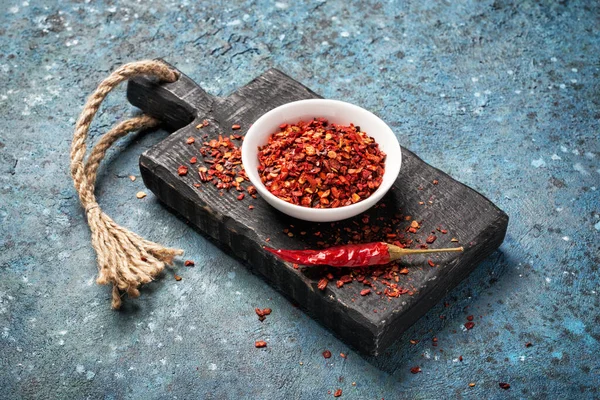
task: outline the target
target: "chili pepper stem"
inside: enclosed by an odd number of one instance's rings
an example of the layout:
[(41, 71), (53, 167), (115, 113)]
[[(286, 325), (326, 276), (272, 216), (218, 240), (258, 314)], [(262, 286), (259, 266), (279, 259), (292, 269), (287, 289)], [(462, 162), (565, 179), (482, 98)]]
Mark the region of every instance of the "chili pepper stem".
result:
[(406, 249), (395, 245), (387, 244), (390, 257), (390, 261), (396, 260), (404, 256), (414, 254), (424, 254), (444, 252), (461, 252), (465, 250), (462, 246), (457, 248), (430, 249)]

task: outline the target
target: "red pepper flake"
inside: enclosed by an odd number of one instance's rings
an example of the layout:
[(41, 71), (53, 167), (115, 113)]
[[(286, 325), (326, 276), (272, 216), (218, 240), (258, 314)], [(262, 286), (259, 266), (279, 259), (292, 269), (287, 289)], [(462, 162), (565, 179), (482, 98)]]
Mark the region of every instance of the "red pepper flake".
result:
[(334, 394), (334, 397), (340, 397), (342, 394), (342, 389), (337, 389)]
[(140, 259), (142, 260), (140, 261), (147, 262), (147, 258), (144, 256), (143, 255)]
[(509, 383), (501, 382), (499, 383), (499, 387), (505, 390), (506, 390), (510, 389), (510, 385)]
[(410, 371), (412, 374), (416, 374), (422, 372), (421, 368), (419, 366), (415, 366), (410, 369)]
[(187, 267), (195, 266), (195, 262), (191, 260), (185, 260), (184, 262), (184, 266), (189, 266)]
[(332, 355), (330, 351), (328, 350), (324, 350), (322, 354), (325, 359), (329, 359)]
[(459, 359), (460, 363), (461, 362), (463, 361), (463, 357), (461, 354), (458, 359)]
[(525, 345), (525, 347), (532, 347), (533, 346), (532, 342), (527, 342)]
[(294, 269), (298, 269), (299, 268), (299, 264), (295, 263), (292, 264), (292, 265)]
[(238, 124), (233, 124), (235, 125), (232, 125), (231, 129), (234, 130), (238, 130), (242, 127)]
[(347, 359), (347, 355), (345, 353), (341, 352), (340, 354), (340, 358), (341, 357), (345, 359)]
[(436, 266), (434, 262), (430, 259), (427, 260), (427, 261), (430, 267), (434, 267)]
[(269, 308), (266, 308), (262, 310), (263, 314), (266, 315), (270, 315), (272, 312), (273, 311)]
[(182, 279), (182, 277), (176, 274), (175, 273), (174, 277), (176, 281), (181, 281)]
[(188, 167), (184, 166), (179, 166), (178, 169), (178, 174), (179, 176), (183, 176), (187, 175), (188, 171)]
[(193, 157), (190, 159), (190, 163), (193, 164), (197, 163), (197, 157), (193, 156), (195, 157)]
[(419, 340), (415, 340), (413, 339), (409, 341), (410, 343), (414, 345), (419, 343)]
[(432, 234), (433, 235), (429, 235), (426, 240), (426, 243), (431, 244), (438, 238), (436, 236)]
[(241, 200), (240, 201), (244, 199), (245, 195), (246, 194), (242, 193), (241, 194), (237, 196), (237, 200)]
[(440, 182), (438, 180), (434, 180), (431, 182), (435, 185), (436, 185)]
[(266, 146), (259, 147), (258, 155), (259, 163), (258, 171), (262, 181), (272, 194), (289, 203), (314, 208), (336, 208), (356, 203), (370, 196), (381, 184), (384, 172), (385, 156), (375, 141), (352, 125), (344, 126), (329, 123), (324, 119), (319, 118), (306, 122), (301, 121), (296, 124), (288, 124), (278, 132), (272, 133)]
[(194, 137), (189, 137), (186, 142), (188, 144), (193, 144), (195, 141)]
[(466, 317), (468, 321), (473, 321), (474, 317), (473, 315), (470, 315)]
[(449, 232), (445, 229), (442, 229), (439, 231), (443, 234), (447, 234)]
[(400, 274), (401, 274), (405, 275), (409, 273), (409, 270), (407, 268), (403, 268), (397, 272)]
[(249, 205), (248, 208), (249, 210), (253, 210), (255, 207), (253, 205)]
[(360, 291), (360, 295), (363, 296), (365, 296), (371, 293), (371, 289), (364, 289)]
[(327, 286), (328, 282), (329, 282), (327, 278), (322, 278), (318, 283), (318, 285), (317, 286), (319, 290), (325, 290), (325, 289)]
[(270, 238), (266, 238), (265, 240), (266, 242), (270, 242)]
[(267, 347), (267, 343), (264, 341), (256, 341), (255, 343), (255, 347), (258, 348), (263, 348)]
[(465, 328), (468, 330), (472, 329), (475, 326), (474, 322), (468, 322), (464, 324)]

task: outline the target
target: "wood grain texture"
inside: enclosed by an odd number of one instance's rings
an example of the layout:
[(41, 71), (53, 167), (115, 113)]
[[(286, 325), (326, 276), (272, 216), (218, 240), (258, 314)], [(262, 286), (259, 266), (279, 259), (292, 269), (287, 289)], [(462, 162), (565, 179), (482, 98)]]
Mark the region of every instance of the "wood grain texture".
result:
[[(355, 284), (339, 288), (329, 284), (325, 291), (317, 290), (317, 280), (309, 269), (296, 269), (261, 249), (269, 237), (269, 245), (276, 248), (295, 248), (314, 247), (318, 239), (309, 233), (326, 229), (325, 225), (303, 222), (282, 214), (260, 199), (239, 202), (231, 192), (221, 196), (213, 185), (203, 185), (199, 190), (192, 185), (198, 182), (197, 175), (191, 173), (184, 177), (177, 176), (177, 167), (198, 154), (198, 146), (186, 145), (186, 139), (192, 135), (200, 143), (204, 134), (215, 137), (222, 133), (229, 134), (233, 123), (242, 125), (241, 134), (260, 116), (274, 107), (296, 100), (320, 97), (315, 93), (279, 71), (271, 69), (226, 98), (217, 98), (208, 94), (183, 74), (176, 83), (160, 84), (149, 79), (137, 79), (129, 83), (127, 95), (130, 102), (144, 111), (164, 121), (167, 128), (176, 131), (159, 144), (145, 152), (139, 160), (144, 183), (161, 201), (242, 260), (254, 271), (262, 275), (274, 286), (346, 342), (362, 352), (377, 355), (472, 271), (478, 263), (500, 246), (506, 233), (508, 216), (483, 196), (424, 162), (411, 152), (402, 147), (403, 162), (400, 174), (393, 187), (383, 200), (387, 207), (368, 210), (366, 214), (390, 218), (399, 211), (423, 221), (421, 232), (429, 232), (441, 224), (450, 232), (446, 235), (439, 235), (435, 247), (452, 246), (451, 237), (457, 237), (465, 248), (465, 253), (440, 254), (432, 258), (439, 267), (428, 267), (424, 256), (408, 258), (404, 261), (410, 268), (411, 284), (418, 289), (414, 296), (405, 295), (395, 299), (388, 299), (384, 296), (356, 296), (361, 287)], [(291, 224), (299, 231), (306, 230), (309, 235), (289, 237), (281, 232)], [(205, 118), (211, 123), (200, 131), (194, 127)], [(248, 210), (248, 204), (255, 205), (255, 210)], [(345, 222), (349, 225), (359, 217)], [(438, 180), (439, 184), (433, 185), (432, 180)]]

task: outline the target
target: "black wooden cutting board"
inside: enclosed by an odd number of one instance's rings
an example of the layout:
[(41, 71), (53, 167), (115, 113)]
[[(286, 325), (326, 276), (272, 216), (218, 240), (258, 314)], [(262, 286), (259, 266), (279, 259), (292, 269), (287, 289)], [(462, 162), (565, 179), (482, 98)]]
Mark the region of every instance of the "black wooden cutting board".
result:
[[(211, 96), (184, 74), (174, 83), (160, 84), (149, 78), (135, 79), (129, 83), (127, 93), (130, 102), (147, 113), (163, 121), (166, 128), (174, 132), (166, 139), (141, 155), (140, 166), (144, 183), (167, 206), (184, 217), (259, 274), (347, 343), (365, 353), (378, 355), (472, 271), (476, 265), (500, 246), (506, 233), (508, 216), (483, 196), (423, 161), (403, 147), (403, 159), (399, 178), (383, 201), (387, 207), (366, 211), (374, 216), (392, 218), (397, 212), (423, 221), (421, 231), (425, 234), (442, 224), (449, 232), (445, 235), (439, 234), (434, 247), (454, 247), (458, 244), (450, 241), (455, 236), (466, 250), (462, 253), (439, 254), (432, 257), (437, 267), (429, 267), (424, 256), (405, 259), (410, 272), (406, 277), (415, 291), (397, 298), (373, 295), (361, 297), (357, 294), (363, 287), (355, 283), (339, 288), (330, 283), (324, 291), (318, 290), (314, 270), (303, 268), (296, 269), (265, 251), (262, 246), (302, 249), (315, 246), (319, 239), (310, 233), (323, 228), (320, 224), (302, 222), (280, 213), (260, 198), (238, 201), (236, 191), (222, 195), (212, 184), (205, 184), (198, 188), (193, 185), (200, 182), (195, 170), (189, 163), (190, 157), (197, 156), (200, 162), (193, 167), (202, 166), (202, 158), (197, 151), (207, 134), (209, 140), (221, 134), (244, 134), (251, 124), (263, 114), (280, 105), (301, 99), (320, 98), (314, 92), (277, 70), (271, 69), (231, 95), (222, 98)], [(190, 173), (184, 177), (177, 175), (179, 165), (190, 165)], [(291, 226), (297, 231), (305, 231), (309, 234), (289, 236), (283, 231)], [(187, 137), (195, 137), (197, 145), (187, 145)], [(238, 123), (243, 128), (233, 133), (231, 126)], [(206, 120), (210, 123), (200, 130), (195, 127)], [(249, 211), (249, 203), (256, 207)]]

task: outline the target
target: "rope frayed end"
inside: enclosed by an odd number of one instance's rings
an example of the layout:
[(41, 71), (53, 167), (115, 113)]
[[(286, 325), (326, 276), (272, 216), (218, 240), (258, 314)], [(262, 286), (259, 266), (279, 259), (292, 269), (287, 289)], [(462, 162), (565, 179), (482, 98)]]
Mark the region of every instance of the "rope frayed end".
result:
[(99, 275), (96, 283), (103, 284), (112, 283), (112, 308), (117, 309), (121, 308), (123, 294), (127, 293), (129, 297), (136, 298), (140, 295), (139, 288), (144, 284), (151, 282), (160, 275), (166, 265), (172, 265), (175, 257), (183, 254), (183, 250), (164, 247), (156, 243), (146, 240), (134, 233), (116, 224), (108, 216), (96, 209), (88, 214), (88, 220), (92, 233), (92, 244), (98, 256)]

